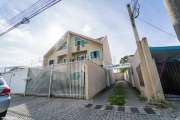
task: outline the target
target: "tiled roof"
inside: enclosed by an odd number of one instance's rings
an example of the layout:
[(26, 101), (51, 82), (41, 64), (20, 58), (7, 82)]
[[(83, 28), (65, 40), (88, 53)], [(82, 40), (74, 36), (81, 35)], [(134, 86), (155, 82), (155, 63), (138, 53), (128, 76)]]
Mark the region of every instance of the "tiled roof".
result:
[(101, 38), (97, 38), (96, 40), (100, 40), (100, 41), (105, 37), (99, 37)]

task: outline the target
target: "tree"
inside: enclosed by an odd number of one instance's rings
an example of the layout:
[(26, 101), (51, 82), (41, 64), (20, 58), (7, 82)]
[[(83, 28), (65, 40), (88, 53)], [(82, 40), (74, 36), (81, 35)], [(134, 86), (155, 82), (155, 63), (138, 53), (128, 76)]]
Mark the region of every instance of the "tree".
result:
[[(124, 64), (128, 62), (128, 54), (126, 57), (125, 55), (122, 59), (121, 57), (120, 64)], [(126, 68), (120, 68), (120, 72), (123, 73), (128, 69)]]

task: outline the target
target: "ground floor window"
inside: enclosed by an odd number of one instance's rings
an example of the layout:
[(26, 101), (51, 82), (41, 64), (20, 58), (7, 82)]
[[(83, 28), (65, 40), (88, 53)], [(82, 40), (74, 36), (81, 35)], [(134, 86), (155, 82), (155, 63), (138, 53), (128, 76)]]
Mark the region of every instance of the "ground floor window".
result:
[(72, 79), (75, 80), (79, 80), (80, 78), (80, 72), (74, 72), (72, 75)]
[(85, 56), (83, 54), (82, 56), (78, 56), (77, 59), (79, 61), (86, 59), (85, 58)]
[(64, 63), (67, 63), (67, 59), (64, 59)]
[(52, 65), (53, 64), (54, 66), (55, 60), (49, 60), (49, 65)]

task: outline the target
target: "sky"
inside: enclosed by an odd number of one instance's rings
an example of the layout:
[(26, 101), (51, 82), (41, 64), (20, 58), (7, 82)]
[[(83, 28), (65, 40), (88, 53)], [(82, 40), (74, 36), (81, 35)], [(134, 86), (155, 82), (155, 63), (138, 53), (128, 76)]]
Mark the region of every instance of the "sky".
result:
[[(130, 0), (62, 0), (62, 1), (53, 6), (31, 19), (29, 24), (24, 24), (13, 30), (4, 36), (0, 37), (0, 67), (11, 66), (41, 66), (42, 64), (43, 55), (59, 40), (64, 33), (68, 30), (94, 38), (98, 38), (107, 35), (109, 44), (112, 58), (114, 63), (119, 63), (120, 58), (126, 55), (130, 55), (134, 54), (137, 48), (136, 46), (135, 39), (130, 21), (126, 5), (132, 1)], [(140, 18), (167, 32), (176, 36), (175, 32), (162, 0), (139, 0), (140, 8), (140, 13), (139, 18)], [(136, 19), (137, 28), (140, 38), (146, 37), (150, 46), (169, 46), (180, 45), (178, 39), (162, 32), (143, 22), (138, 19)], [(0, 9), (0, 27), (5, 22), (9, 20), (37, 1), (37, 0), (12, 0), (9, 4), (2, 9)], [(0, 8), (9, 0), (0, 0)]]

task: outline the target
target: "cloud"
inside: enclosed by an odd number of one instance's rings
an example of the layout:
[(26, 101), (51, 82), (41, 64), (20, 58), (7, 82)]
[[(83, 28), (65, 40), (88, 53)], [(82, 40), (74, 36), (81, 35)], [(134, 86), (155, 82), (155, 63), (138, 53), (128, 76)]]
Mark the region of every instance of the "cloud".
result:
[(10, 8), (17, 14), (21, 13), (13, 8)]
[(85, 34), (89, 34), (89, 32), (93, 29), (89, 26), (91, 25), (85, 24), (85, 26), (81, 29)]

